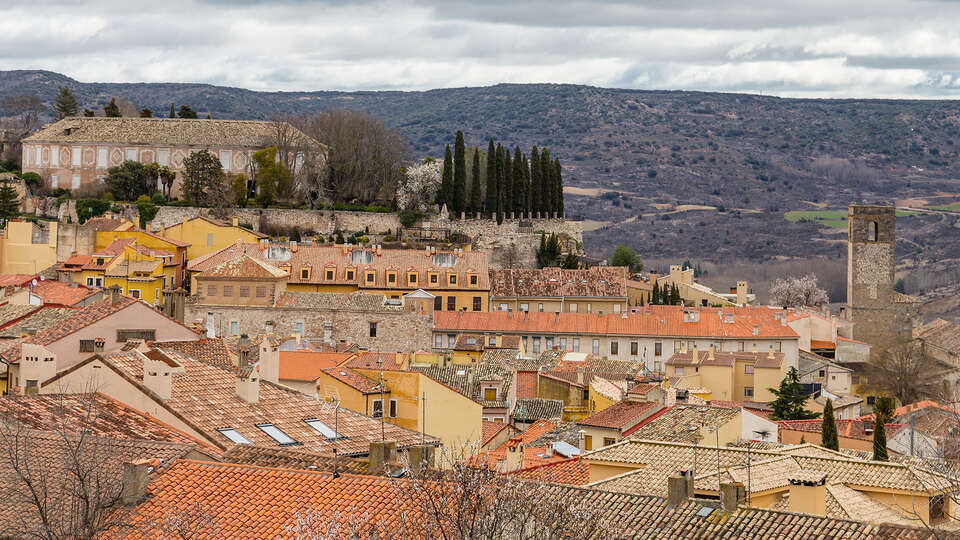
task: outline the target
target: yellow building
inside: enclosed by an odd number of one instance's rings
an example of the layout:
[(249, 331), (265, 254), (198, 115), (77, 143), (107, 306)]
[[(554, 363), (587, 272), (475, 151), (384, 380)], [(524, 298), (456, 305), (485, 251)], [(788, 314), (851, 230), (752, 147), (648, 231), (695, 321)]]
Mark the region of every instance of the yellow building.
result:
[(104, 287), (109, 288), (115, 286), (119, 286), (122, 294), (126, 294), (135, 298), (142, 299), (154, 305), (160, 305), (162, 301), (163, 290), (167, 288), (167, 284), (173, 282), (177, 266), (164, 264), (173, 254), (163, 255), (157, 253), (168, 253), (149, 249), (134, 243), (123, 244), (123, 252), (112, 260), (104, 271)]
[(231, 224), (210, 219), (202, 216), (189, 219), (184, 217), (182, 222), (164, 229), (161, 235), (166, 238), (190, 244), (187, 250), (187, 256), (189, 260), (217, 251), (237, 243), (256, 243), (267, 235), (239, 226), (238, 218), (234, 217)]
[(57, 260), (56, 252), (58, 223), (56, 221), (35, 223), (21, 220), (11, 220), (0, 232), (0, 273), (7, 274), (36, 274), (56, 264)]
[(784, 354), (779, 352), (715, 352), (712, 346), (706, 351), (694, 349), (690, 351), (682, 350), (671, 357), (666, 363), (666, 377), (680, 379), (676, 386), (685, 389), (705, 400), (769, 402), (775, 398), (768, 388), (776, 388), (785, 375), (787, 370)]
[[(140, 252), (149, 253), (156, 257), (162, 258), (164, 267), (171, 267), (170, 272), (164, 271), (171, 277), (165, 286), (172, 287), (186, 287), (186, 274), (187, 252), (190, 243), (172, 239), (168, 239), (141, 229), (133, 228), (127, 230), (97, 231), (95, 244), (94, 263), (98, 263), (100, 258), (97, 253), (123, 252), (116, 247), (118, 243), (124, 245), (135, 245)], [(84, 280), (89, 276), (84, 275)]]

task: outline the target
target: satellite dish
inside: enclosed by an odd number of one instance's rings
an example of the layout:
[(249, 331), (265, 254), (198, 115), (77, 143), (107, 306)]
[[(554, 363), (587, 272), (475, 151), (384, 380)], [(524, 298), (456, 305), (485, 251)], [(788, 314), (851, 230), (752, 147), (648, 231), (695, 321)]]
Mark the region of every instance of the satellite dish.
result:
[(45, 279), (44, 275), (43, 277), (42, 275), (40, 278), (40, 281), (44, 281)]
[(33, 279), (32, 282), (32, 286), (36, 286), (38, 282), (36, 279)]

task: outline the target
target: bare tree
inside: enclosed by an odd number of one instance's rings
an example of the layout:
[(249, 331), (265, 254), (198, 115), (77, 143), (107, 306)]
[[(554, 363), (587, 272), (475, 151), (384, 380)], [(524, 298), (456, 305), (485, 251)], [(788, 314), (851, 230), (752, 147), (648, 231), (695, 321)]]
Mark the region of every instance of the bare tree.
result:
[(868, 382), (866, 388), (879, 394), (885, 394), (895, 397), (900, 403), (907, 404), (938, 396), (942, 392), (941, 376), (946, 371), (939, 363), (924, 354), (921, 346), (917, 341), (911, 340), (888, 347), (883, 353), (872, 359), (867, 366)]
[(2, 105), (10, 114), (12, 118), (5, 122), (2, 131), (6, 131), (6, 143), (3, 147), (3, 154), (0, 158), (5, 159), (11, 159), (19, 163), (21, 154), (21, 140), (31, 132), (38, 127), (40, 115), (45, 109), (42, 99), (34, 95), (23, 95), (19, 96), (9, 96), (4, 99)]
[(403, 177), (403, 164), (409, 159), (411, 151), (408, 143), (402, 136), (371, 115), (360, 111), (330, 110), (296, 120), (298, 128), (324, 145), (322, 174), (315, 177), (316, 184), (308, 187), (322, 198), (335, 201), (348, 201), (357, 200), (363, 203), (379, 202), (384, 203), (391, 201), (395, 194), (396, 187)]
[(776, 304), (785, 308), (793, 308), (806, 306), (817, 307), (829, 303), (826, 291), (817, 285), (817, 277), (813, 274), (776, 280), (770, 290), (771, 301)]
[(219, 529), (215, 521), (202, 507), (199, 502), (184, 508), (165, 512), (161, 519), (144, 527), (144, 532), (155, 533), (160, 540), (172, 539), (179, 540), (194, 540), (198, 538), (216, 538), (219, 534)]

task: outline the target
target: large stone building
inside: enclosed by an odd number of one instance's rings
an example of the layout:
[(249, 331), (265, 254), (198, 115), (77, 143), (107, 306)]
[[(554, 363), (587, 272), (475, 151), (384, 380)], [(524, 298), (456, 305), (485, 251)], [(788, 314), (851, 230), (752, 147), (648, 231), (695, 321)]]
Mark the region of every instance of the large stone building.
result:
[(915, 299), (894, 291), (895, 275), (895, 232), (896, 218), (894, 206), (871, 206), (851, 204), (848, 211), (848, 253), (846, 317), (853, 322), (853, 338), (871, 344), (873, 354), (880, 354), (887, 348), (898, 343), (911, 340), (914, 326), (919, 320), (919, 303)]
[(89, 186), (95, 186), (106, 176), (108, 168), (121, 165), (125, 161), (134, 161), (147, 164), (155, 162), (169, 167), (178, 174), (172, 192), (177, 195), (180, 178), (184, 170), (184, 159), (194, 152), (206, 150), (219, 158), (224, 170), (229, 173), (249, 175), (253, 152), (281, 142), (287, 155), (281, 157), (296, 171), (320, 144), (287, 124), (263, 121), (145, 118), (70, 117), (45, 126), (22, 141), (22, 171), (39, 173), (48, 187), (76, 190)]

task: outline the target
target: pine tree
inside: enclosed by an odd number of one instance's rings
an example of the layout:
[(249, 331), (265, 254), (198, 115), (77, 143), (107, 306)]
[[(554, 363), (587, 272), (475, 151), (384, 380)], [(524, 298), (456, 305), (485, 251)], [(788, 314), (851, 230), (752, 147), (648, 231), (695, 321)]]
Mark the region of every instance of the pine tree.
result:
[(481, 189), (479, 148), (476, 148), (473, 155), (472, 172), (472, 181), (469, 204), (469, 212), (479, 213), (482, 212), (482, 194)]
[(806, 410), (804, 406), (808, 396), (804, 394), (799, 379), (799, 374), (796, 368), (791, 367), (780, 383), (777, 389), (769, 388), (769, 391), (775, 395), (776, 399), (768, 403), (773, 410), (772, 420), (797, 420), (817, 418), (820, 414)]
[(523, 168), (523, 154), (518, 145), (514, 150), (513, 165), (513, 196), (512, 209), (514, 212), (521, 213), (525, 211), (525, 190)]
[(53, 115), (56, 120), (60, 120), (64, 118), (77, 115), (79, 109), (77, 101), (74, 94), (68, 87), (62, 86), (56, 99), (53, 109)]
[(455, 137), (454, 159), (453, 172), (453, 191), (452, 195), (453, 207), (453, 211), (458, 218), (460, 213), (466, 211), (466, 198), (467, 194), (466, 183), (466, 179), (465, 146), (463, 132), (458, 130)]
[(834, 412), (832, 400), (828, 399), (824, 407), (821, 432), (822, 436), (821, 445), (825, 448), (835, 450), (839, 450), (839, 445), (837, 428), (834, 416)]
[(0, 186), (0, 228), (5, 227), (7, 222), (19, 214), (19, 205), (20, 203), (16, 189), (8, 182), (3, 182)]
[(503, 199), (503, 213), (505, 214), (505, 218), (509, 216), (512, 211), (514, 193), (513, 176), (513, 169), (511, 157), (511, 153), (508, 148), (504, 148), (504, 176)]
[(84, 109), (83, 113), (84, 117), (95, 117), (95, 112), (89, 109)]
[(444, 158), (442, 170), (442, 179), (440, 188), (438, 192), (438, 204), (442, 207), (445, 203), (449, 212), (453, 215), (454, 211), (452, 201), (453, 185), (453, 166), (451, 150), (448, 144), (445, 146)]
[(153, 116), (153, 112), (150, 108), (145, 108), (139, 111), (139, 113), (141, 118), (152, 118)]
[(122, 115), (118, 106), (116, 102), (115, 98), (111, 98), (110, 102), (104, 108), (104, 112), (106, 117), (121, 117)]
[(540, 176), (541, 185), (540, 190), (542, 201), (542, 210), (548, 214), (543, 217), (549, 217), (554, 210), (554, 208), (550, 186), (550, 179), (552, 175), (552, 162), (550, 161), (549, 152), (545, 147), (541, 151), (539, 164), (541, 169)]
[(169, 118), (176, 118), (175, 108), (174, 103), (171, 103), (169, 115)]
[(539, 151), (537, 147), (533, 145), (530, 155), (530, 209), (534, 214), (544, 211), (543, 205), (543, 200), (541, 188), (541, 169), (540, 164)]
[(491, 215), (496, 211), (497, 197), (496, 174), (496, 152), (493, 138), (490, 138), (487, 155), (485, 186), (485, 202), (484, 211), (487, 215)]
[(555, 158), (554, 163), (554, 187), (556, 191), (555, 200), (555, 205), (559, 216), (564, 216), (564, 208), (562, 176), (562, 168), (558, 158)]

